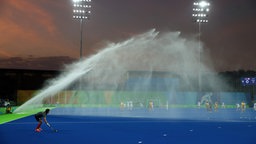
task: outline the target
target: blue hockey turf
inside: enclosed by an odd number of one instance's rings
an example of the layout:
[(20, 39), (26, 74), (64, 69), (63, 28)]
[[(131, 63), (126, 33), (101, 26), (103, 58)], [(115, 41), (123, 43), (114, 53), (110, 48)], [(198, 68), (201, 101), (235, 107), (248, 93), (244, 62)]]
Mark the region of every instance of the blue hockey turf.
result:
[[(50, 129), (44, 124), (42, 126), (42, 132), (38, 133), (34, 131), (37, 124), (33, 116), (30, 116), (0, 125), (0, 143), (3, 144), (74, 144), (82, 143), (87, 144), (166, 144), (187, 144), (191, 143), (202, 144), (214, 144), (219, 143), (223, 144), (228, 143), (235, 144), (239, 144), (243, 143), (248, 144), (255, 144), (256, 142), (255, 135), (256, 137), (256, 112), (250, 109), (243, 113), (235, 111), (234, 109), (209, 113), (204, 110), (186, 109), (181, 112), (187, 116), (187, 118), (182, 117), (170, 118), (166, 117), (158, 118), (156, 113), (161, 113), (161, 111), (135, 111), (131, 113), (136, 113), (138, 114), (132, 117), (104, 116), (88, 116), (54, 115), (54, 109), (52, 112), (47, 118), (50, 123), (59, 132), (55, 132)], [(173, 115), (171, 110), (167, 112), (162, 112), (162, 114)], [(143, 113), (145, 117), (140, 116)]]

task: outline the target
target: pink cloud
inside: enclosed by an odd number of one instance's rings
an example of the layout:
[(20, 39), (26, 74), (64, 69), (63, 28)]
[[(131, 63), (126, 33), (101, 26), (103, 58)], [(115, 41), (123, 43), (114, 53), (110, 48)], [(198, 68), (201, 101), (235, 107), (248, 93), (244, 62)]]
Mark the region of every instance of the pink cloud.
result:
[(1, 50), (0, 57), (10, 56), (33, 55), (38, 56), (66, 55), (74, 55), (71, 49), (72, 45), (69, 41), (65, 40), (61, 35), (57, 25), (55, 22), (55, 18), (53, 14), (48, 10), (41, 5), (45, 1), (38, 2), (40, 1), (28, 0), (24, 1), (18, 0), (7, 0), (3, 2), (5, 7), (1, 10), (0, 21), (0, 33), (1, 31), (0, 40), (0, 48)]

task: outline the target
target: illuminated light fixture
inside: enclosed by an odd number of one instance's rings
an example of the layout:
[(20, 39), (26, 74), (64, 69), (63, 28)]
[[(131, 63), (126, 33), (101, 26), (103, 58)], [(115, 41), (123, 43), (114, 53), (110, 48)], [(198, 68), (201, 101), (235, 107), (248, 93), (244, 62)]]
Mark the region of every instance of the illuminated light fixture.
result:
[(73, 18), (78, 19), (88, 19), (90, 14), (91, 14), (91, 0), (73, 0)]
[(193, 12), (192, 17), (193, 17), (195, 22), (203, 23), (207, 23), (208, 21), (208, 14), (210, 10), (210, 3), (205, 0), (201, 0), (203, 1), (198, 1), (193, 3), (193, 7), (194, 6), (192, 10), (193, 10)]
[(205, 1), (201, 1), (200, 3), (199, 1), (199, 6), (202, 7), (210, 6), (210, 3), (209, 3)]

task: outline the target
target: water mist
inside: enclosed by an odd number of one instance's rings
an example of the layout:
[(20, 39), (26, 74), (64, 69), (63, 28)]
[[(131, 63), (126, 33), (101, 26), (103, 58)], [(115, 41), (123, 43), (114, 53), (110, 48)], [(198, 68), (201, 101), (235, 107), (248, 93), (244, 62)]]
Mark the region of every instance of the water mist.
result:
[[(44, 88), (32, 98), (15, 110), (15, 112), (22, 112), (31, 109), (41, 107), (45, 105), (51, 105), (59, 107), (81, 107), (89, 109), (92, 108), (98, 108), (108, 109), (101, 115), (117, 115), (116, 111), (111, 112), (112, 108), (120, 110), (120, 103), (126, 108), (132, 105), (133, 109), (138, 108), (143, 108), (148, 109), (148, 105), (151, 101), (159, 108), (168, 108), (169, 105), (192, 105), (197, 103), (197, 98), (192, 99), (187, 97), (189, 95), (194, 95), (190, 97), (198, 97), (198, 84), (199, 72), (213, 73), (212, 69), (201, 62), (199, 51), (203, 52), (202, 47), (199, 47), (199, 42), (194, 38), (184, 38), (180, 36), (180, 32), (170, 32), (162, 33), (156, 32), (154, 29), (144, 33), (133, 37), (125, 41), (118, 43), (111, 43), (96, 54), (67, 66), (62, 73), (57, 78), (50, 80)], [(216, 86), (220, 86), (219, 82), (221, 82), (217, 77), (213, 77), (214, 81), (209, 81), (208, 88), (215, 90)], [(80, 110), (71, 112), (74, 114), (87, 114), (86, 111)], [(96, 115), (98, 111), (93, 111), (92, 113)], [(65, 114), (64, 110), (60, 113)], [(190, 93), (185, 93), (185, 91)]]

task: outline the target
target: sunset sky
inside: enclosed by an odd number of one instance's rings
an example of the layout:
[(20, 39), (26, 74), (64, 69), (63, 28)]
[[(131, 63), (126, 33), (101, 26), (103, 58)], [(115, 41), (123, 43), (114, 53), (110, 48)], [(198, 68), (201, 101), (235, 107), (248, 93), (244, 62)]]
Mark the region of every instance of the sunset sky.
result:
[[(72, 19), (72, 0), (0, 0), (0, 68), (44, 69), (59, 69), (64, 64), (69, 63), (79, 58), (80, 36), (80, 28), (79, 21)], [(90, 20), (86, 21), (84, 24), (83, 38), (84, 56), (89, 56), (102, 49), (107, 42), (119, 42), (127, 39), (133, 36), (147, 31), (153, 28), (160, 32), (173, 31), (179, 31), (185, 36), (190, 35), (194, 35), (198, 33), (198, 25), (192, 21), (192, 14), (193, 0), (92, 0), (92, 12)], [(209, 18), (209, 23), (203, 25), (201, 40), (205, 45), (205, 49), (210, 55), (217, 71), (237, 70), (241, 69), (250, 70), (256, 70), (256, 64), (255, 60), (256, 52), (256, 39), (255, 35), (256, 31), (256, 0), (211, 0), (211, 8)]]

